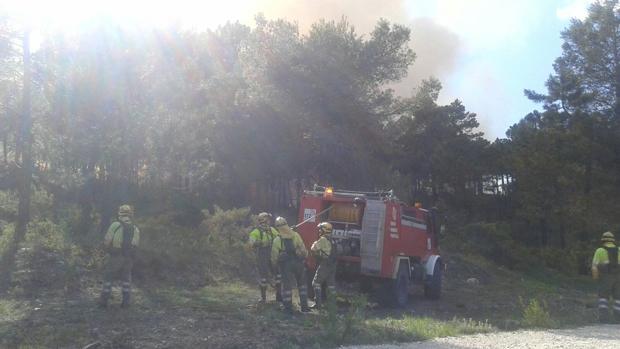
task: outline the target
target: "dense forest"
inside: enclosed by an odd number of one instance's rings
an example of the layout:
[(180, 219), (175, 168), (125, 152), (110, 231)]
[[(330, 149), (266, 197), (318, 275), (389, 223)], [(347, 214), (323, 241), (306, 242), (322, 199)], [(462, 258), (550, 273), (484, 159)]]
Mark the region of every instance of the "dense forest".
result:
[[(593, 246), (604, 230), (618, 230), (620, 203), (620, 19), (617, 0), (591, 5), (586, 20), (574, 20), (561, 34), (564, 44), (546, 84), (547, 91), (524, 90), (525, 96), (541, 105), (506, 131), (506, 138), (488, 141), (478, 129), (477, 115), (457, 99), (444, 106), (437, 101), (442, 88), (440, 80), (429, 78), (407, 96), (398, 96), (389, 88), (415, 66), (416, 55), (408, 45), (416, 33), (404, 26), (381, 20), (370, 34), (361, 36), (347, 20), (317, 22), (305, 33), (293, 22), (256, 17), (254, 25), (230, 23), (213, 30), (197, 32), (174, 28), (143, 30), (123, 26), (104, 18), (73, 34), (47, 33), (36, 48), (30, 42), (31, 33), (7, 16), (0, 17), (0, 189), (0, 228), (13, 226), (14, 232), (2, 259), (5, 272), (28, 229), (28, 221), (45, 219), (65, 226), (73, 237), (106, 228), (120, 203), (132, 203), (141, 217), (173, 212), (180, 226), (199, 225), (205, 212), (244, 207), (294, 216), (299, 192), (316, 184), (359, 190), (394, 189), (400, 199), (440, 208), (448, 234), (502, 262), (514, 265), (528, 258), (545, 260), (549, 266), (575, 273), (585, 270)], [(49, 200), (49, 212), (30, 211), (32, 200)], [(66, 220), (68, 206), (76, 215)], [(6, 203), (20, 201), (16, 208)]]

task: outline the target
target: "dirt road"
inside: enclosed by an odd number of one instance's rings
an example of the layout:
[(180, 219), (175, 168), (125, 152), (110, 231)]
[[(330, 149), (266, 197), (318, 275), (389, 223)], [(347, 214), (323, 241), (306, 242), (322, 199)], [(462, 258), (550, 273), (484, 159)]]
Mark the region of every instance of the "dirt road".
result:
[(620, 348), (620, 325), (603, 325), (599, 326), (591, 326), (574, 329), (556, 330), (525, 331), (505, 332), (458, 337), (443, 338), (430, 341), (396, 345), (358, 346), (347, 347), (344, 349), (476, 349), (480, 348), (491, 349), (505, 349), (509, 348), (520, 349), (553, 349)]

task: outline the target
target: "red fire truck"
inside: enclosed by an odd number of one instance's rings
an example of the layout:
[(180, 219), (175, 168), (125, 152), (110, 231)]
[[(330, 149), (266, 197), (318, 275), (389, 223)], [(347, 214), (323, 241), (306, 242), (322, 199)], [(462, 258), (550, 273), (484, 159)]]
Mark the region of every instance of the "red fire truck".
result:
[[(314, 186), (314, 190), (305, 191), (301, 198), (297, 230), (308, 248), (318, 238), (317, 223), (328, 221), (333, 225), (332, 241), (338, 255), (338, 274), (353, 276), (365, 282), (372, 281), (381, 281), (389, 292), (388, 300), (401, 307), (407, 303), (410, 285), (424, 284), (424, 294), (431, 299), (440, 298), (443, 266), (438, 247), (438, 238), (439, 226), (436, 212), (416, 206), (410, 206), (396, 198), (392, 191), (378, 192), (367, 192), (335, 190), (329, 187)], [(311, 274), (316, 268), (313, 258), (308, 258), (307, 265)]]

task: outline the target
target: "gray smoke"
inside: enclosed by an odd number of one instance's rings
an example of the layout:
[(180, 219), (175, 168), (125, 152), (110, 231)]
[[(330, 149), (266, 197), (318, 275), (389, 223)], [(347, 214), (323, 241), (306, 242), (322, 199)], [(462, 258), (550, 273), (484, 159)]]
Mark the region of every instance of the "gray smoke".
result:
[(295, 1), (283, 0), (261, 0), (254, 3), (254, 7), (246, 10), (263, 13), (269, 19), (281, 18), (297, 22), (301, 31), (305, 31), (315, 22), (321, 19), (330, 20), (338, 20), (344, 17), (354, 26), (359, 34), (366, 35), (372, 30), (379, 19), (384, 18), (391, 22), (407, 26), (412, 29), (411, 40), (411, 46), (417, 57), (408, 74), (402, 81), (391, 86), (399, 95), (410, 96), (413, 90), (422, 80), (432, 76), (444, 81), (454, 72), (461, 54), (462, 46), (460, 39), (457, 35), (429, 18), (423, 18), (409, 19), (403, 0), (299, 0)]

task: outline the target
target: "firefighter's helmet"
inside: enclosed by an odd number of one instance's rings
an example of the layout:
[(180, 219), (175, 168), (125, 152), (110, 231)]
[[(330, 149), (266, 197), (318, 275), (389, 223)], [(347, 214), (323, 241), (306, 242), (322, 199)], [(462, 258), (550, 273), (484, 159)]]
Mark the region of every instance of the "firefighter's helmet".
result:
[(333, 229), (332, 224), (328, 222), (323, 222), (319, 224), (318, 223), (317, 227), (319, 231), (319, 235), (328, 235), (332, 233)]
[(123, 205), (119, 207), (118, 212), (118, 216), (121, 217), (132, 217), (133, 215), (133, 210), (131, 206), (129, 205)]
[(258, 214), (258, 221), (259, 225), (269, 225), (271, 217), (271, 214), (270, 214), (266, 212), (262, 212)]
[(610, 242), (615, 243), (615, 238), (614, 234), (608, 231), (604, 233), (603, 233), (601, 238), (601, 242)]
[(275, 219), (275, 226), (278, 227), (287, 226), (288, 224), (285, 218), (280, 216)]

